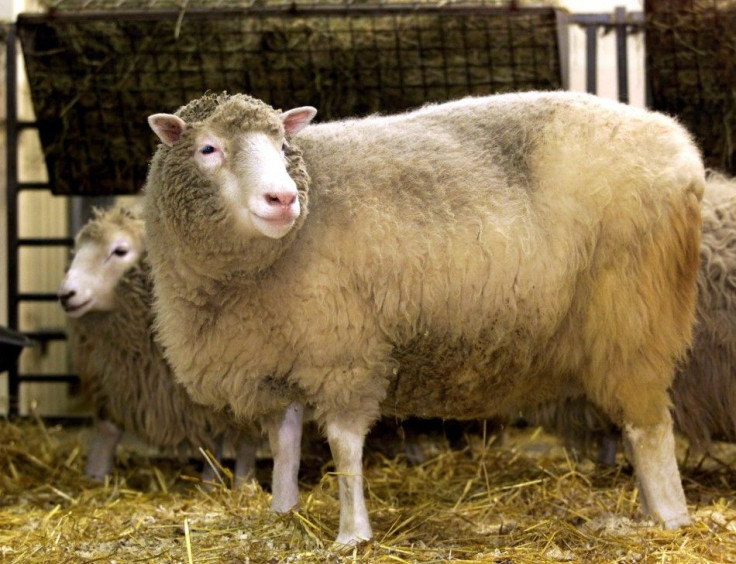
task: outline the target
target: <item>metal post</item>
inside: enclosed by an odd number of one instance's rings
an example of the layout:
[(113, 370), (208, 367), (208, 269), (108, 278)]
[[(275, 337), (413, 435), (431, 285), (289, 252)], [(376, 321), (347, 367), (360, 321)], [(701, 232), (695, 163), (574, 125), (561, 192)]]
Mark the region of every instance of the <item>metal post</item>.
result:
[[(7, 241), (8, 245), (7, 266), (7, 275), (8, 307), (7, 318), (9, 328), (18, 330), (18, 249), (18, 143), (17, 110), (17, 57), (16, 26), (12, 22), (8, 27), (6, 42), (6, 155), (7, 159), (6, 178), (7, 200)], [(19, 387), (18, 368), (15, 364), (8, 369), (8, 416), (18, 415)]]
[(569, 39), (570, 35), (569, 30), (570, 18), (568, 12), (562, 9), (555, 9), (557, 33), (559, 57), (560, 61), (561, 80), (562, 90), (569, 90), (570, 86), (570, 52)]
[(598, 26), (595, 24), (589, 24), (585, 26), (586, 34), (586, 90), (588, 93), (597, 94), (597, 42)]
[(626, 11), (625, 7), (616, 7), (615, 12), (616, 40), (617, 54), (618, 97), (619, 101), (625, 103), (629, 103), (628, 73), (627, 48), (627, 34)]

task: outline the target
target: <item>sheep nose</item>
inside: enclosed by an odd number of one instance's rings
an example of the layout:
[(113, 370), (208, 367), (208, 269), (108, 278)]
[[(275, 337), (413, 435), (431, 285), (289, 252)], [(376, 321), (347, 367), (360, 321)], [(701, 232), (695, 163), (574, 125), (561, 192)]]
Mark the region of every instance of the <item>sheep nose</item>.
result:
[(272, 206), (283, 207), (290, 207), (295, 201), (298, 195), (294, 192), (272, 192), (266, 194), (265, 197), (267, 203)]
[(58, 298), (62, 305), (66, 305), (69, 299), (70, 299), (76, 295), (76, 293), (74, 290), (70, 290), (65, 292), (60, 290), (57, 294)]

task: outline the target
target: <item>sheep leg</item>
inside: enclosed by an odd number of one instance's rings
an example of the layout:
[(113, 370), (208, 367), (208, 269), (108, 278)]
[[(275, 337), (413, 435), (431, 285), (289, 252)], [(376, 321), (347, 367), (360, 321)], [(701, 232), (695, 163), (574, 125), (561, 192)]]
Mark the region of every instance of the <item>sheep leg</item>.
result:
[(615, 466), (616, 462), (616, 457), (618, 449), (618, 435), (613, 431), (604, 432), (600, 440), (597, 460), (599, 464), (610, 466)]
[(298, 507), (299, 502), (298, 491), (298, 473), (299, 469), (303, 412), (303, 406), (297, 403), (292, 403), (286, 411), (275, 417), (268, 418), (263, 422), (268, 436), (273, 459), (272, 496), (271, 510), (275, 512), (284, 513)]
[(666, 529), (673, 529), (690, 524), (685, 497), (675, 456), (675, 444), (671, 417), (667, 411), (664, 419), (660, 423), (645, 427), (636, 427), (628, 422), (624, 426), (624, 441), (627, 453), (634, 467), (639, 485), (642, 509), (645, 514), (661, 522)]
[(114, 458), (117, 446), (123, 434), (122, 430), (118, 428), (115, 424), (107, 420), (100, 420), (97, 426), (97, 431), (90, 448), (85, 468), (85, 474), (90, 477), (97, 480), (102, 480), (111, 472), (114, 462)]
[(238, 488), (248, 481), (255, 477), (256, 457), (258, 442), (255, 438), (248, 433), (238, 438), (237, 442), (234, 481), (234, 487)]
[(368, 424), (354, 418), (354, 416), (343, 415), (327, 419), (326, 430), (328, 440), (334, 460), (338, 477), (340, 505), (340, 514), (339, 533), (335, 542), (345, 544), (354, 544), (372, 538), (372, 531), (364, 499), (362, 465), (362, 456), (364, 440), (368, 430)]

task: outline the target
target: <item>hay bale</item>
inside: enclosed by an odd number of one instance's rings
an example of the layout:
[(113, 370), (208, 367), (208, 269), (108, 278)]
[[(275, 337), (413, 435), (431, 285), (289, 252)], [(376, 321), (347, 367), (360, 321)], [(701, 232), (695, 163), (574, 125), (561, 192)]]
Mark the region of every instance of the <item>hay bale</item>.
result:
[[(244, 7), (91, 12), (58, 9), (71, 3), (56, 1), (53, 15), (25, 15), (18, 18), (18, 30), (54, 194), (106, 195), (136, 193), (142, 186), (155, 143), (144, 118), (151, 113), (173, 110), (207, 91), (247, 92), (281, 108), (310, 104), (320, 109), (320, 120), (378, 112), (389, 113), (424, 104), (468, 95), (517, 90), (554, 89), (561, 87), (555, 11), (550, 9), (504, 9), (483, 5), (431, 3), (413, 4), (338, 5), (326, 12), (324, 4), (294, 4), (285, 12), (282, 4), (263, 2)], [(100, 4), (89, 0), (85, 6)]]

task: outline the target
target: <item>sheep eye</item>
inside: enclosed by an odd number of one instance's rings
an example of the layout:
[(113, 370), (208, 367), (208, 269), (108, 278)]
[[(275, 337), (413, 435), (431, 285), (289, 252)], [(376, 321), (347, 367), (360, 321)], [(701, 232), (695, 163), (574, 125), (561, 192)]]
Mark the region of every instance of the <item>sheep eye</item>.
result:
[(119, 257), (122, 257), (128, 254), (128, 249), (122, 248), (120, 247), (113, 250), (113, 254)]
[(216, 150), (214, 146), (210, 145), (204, 145), (200, 150), (200, 154), (206, 155), (214, 153)]

